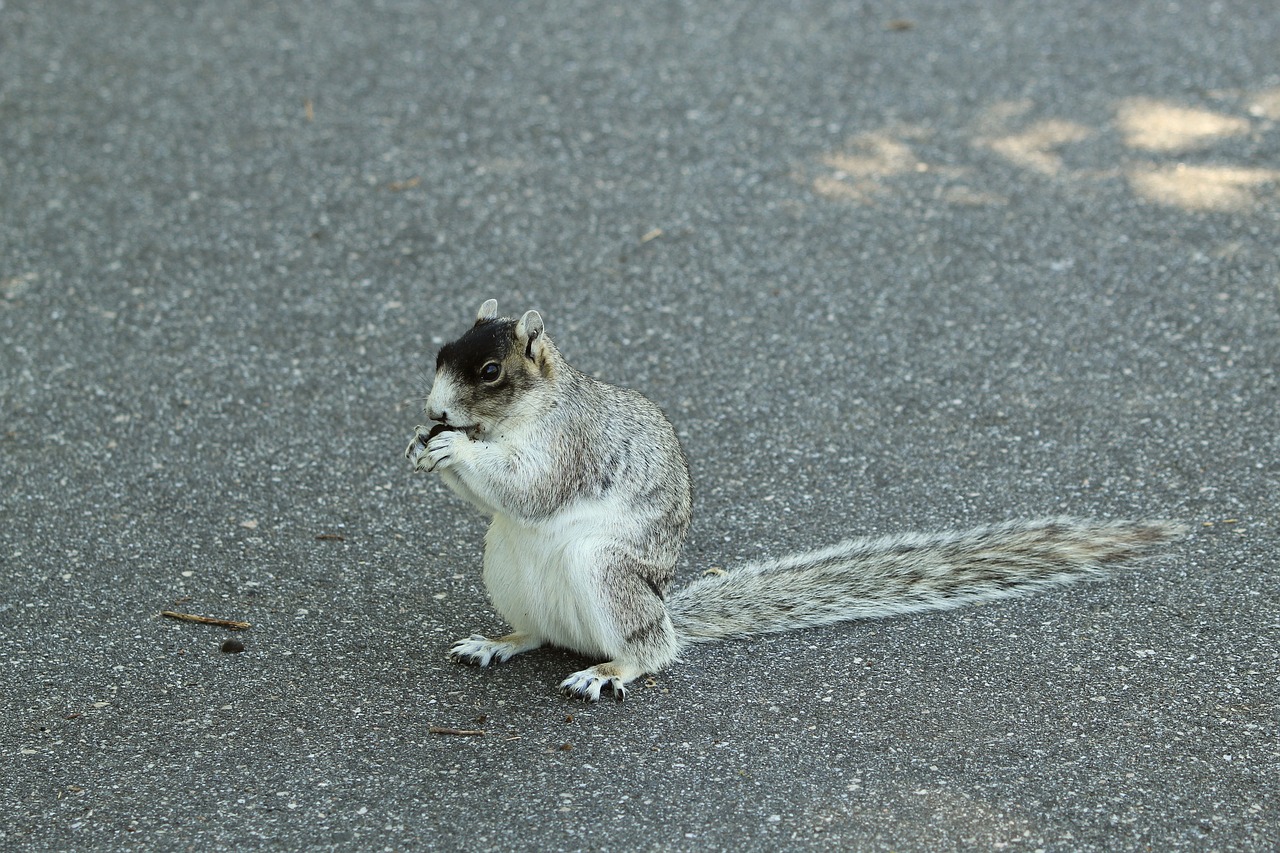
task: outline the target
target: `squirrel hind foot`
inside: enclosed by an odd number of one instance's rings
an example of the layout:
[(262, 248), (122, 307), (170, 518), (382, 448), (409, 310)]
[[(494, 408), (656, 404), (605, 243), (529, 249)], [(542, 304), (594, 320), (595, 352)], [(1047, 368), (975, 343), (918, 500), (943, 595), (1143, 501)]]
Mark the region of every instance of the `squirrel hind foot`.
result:
[(537, 648), (543, 643), (538, 639), (527, 634), (514, 633), (495, 639), (491, 639), (479, 634), (473, 634), (454, 643), (450, 650), (450, 657), (456, 661), (486, 667), (491, 663), (503, 663), (517, 654)]
[(626, 684), (644, 673), (614, 661), (609, 661), (572, 674), (560, 683), (560, 690), (567, 696), (590, 702), (596, 702), (600, 700), (603, 689), (607, 687), (618, 701), (624, 701), (627, 693)]

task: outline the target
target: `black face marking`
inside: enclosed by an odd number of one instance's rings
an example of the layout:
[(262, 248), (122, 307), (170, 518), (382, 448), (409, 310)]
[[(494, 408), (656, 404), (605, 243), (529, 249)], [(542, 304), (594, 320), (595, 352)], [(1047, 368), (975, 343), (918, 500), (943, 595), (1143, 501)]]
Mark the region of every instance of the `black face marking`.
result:
[(459, 376), (471, 379), (479, 379), (481, 371), (486, 364), (493, 361), (502, 362), (510, 350), (513, 339), (514, 321), (491, 320), (480, 322), (457, 339), (441, 347), (436, 360), (437, 373), (446, 365)]
[[(449, 373), (456, 382), (456, 399), (452, 401), (451, 423), (462, 425), (458, 418), (492, 426), (506, 417), (523, 394), (528, 392), (538, 378), (523, 366), (522, 350), (515, 334), (516, 320), (491, 320), (479, 323), (455, 340), (441, 347), (437, 357), (437, 373)], [(496, 364), (497, 376), (491, 372)]]

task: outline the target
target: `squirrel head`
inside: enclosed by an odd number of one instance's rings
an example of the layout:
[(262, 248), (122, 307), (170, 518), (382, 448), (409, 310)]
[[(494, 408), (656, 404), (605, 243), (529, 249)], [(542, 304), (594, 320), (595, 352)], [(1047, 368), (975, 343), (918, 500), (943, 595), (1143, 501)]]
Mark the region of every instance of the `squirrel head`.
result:
[(521, 408), (537, 396), (555, 378), (558, 354), (546, 334), (540, 313), (531, 309), (517, 320), (499, 317), (496, 300), (489, 299), (480, 306), (473, 326), (457, 339), (441, 347), (436, 360), (436, 372), (427, 401), (426, 412), (429, 418), (453, 428), (468, 432), (473, 438), (503, 421), (522, 413)]

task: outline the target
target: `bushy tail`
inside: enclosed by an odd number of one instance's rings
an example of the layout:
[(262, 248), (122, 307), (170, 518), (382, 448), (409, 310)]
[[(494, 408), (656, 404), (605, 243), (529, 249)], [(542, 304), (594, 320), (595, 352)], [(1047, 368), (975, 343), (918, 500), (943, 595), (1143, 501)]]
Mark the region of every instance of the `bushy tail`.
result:
[(667, 605), (681, 642), (699, 642), (823, 625), (848, 620), (953, 608), (966, 604), (1011, 597), (1105, 573), (1107, 567), (1133, 559), (1185, 533), (1184, 526), (1164, 521), (1089, 522), (1064, 517), (999, 524), (963, 531), (851, 540), (823, 549), (772, 560), (752, 562), (723, 574), (707, 575), (672, 594)]

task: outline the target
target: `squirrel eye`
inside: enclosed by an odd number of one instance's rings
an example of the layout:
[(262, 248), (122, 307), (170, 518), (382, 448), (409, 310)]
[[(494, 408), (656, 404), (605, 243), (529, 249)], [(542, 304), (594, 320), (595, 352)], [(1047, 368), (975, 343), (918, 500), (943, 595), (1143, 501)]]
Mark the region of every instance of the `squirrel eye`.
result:
[(497, 362), (489, 362), (482, 367), (479, 374), (481, 380), (487, 382), (492, 382), (498, 379), (501, 373), (501, 365)]

